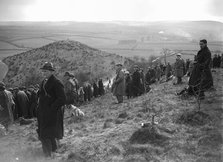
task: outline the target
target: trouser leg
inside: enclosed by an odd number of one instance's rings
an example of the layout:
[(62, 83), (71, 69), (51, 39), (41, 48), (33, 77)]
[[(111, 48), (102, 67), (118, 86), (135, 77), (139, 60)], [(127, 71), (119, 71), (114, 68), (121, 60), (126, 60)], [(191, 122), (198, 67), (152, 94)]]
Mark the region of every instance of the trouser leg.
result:
[(177, 77), (178, 81), (177, 79), (177, 84), (180, 84), (182, 82), (182, 78), (181, 77)]
[(51, 139), (47, 138), (48, 139), (41, 139), (42, 146), (43, 152), (47, 158), (48, 157), (51, 156), (52, 150), (52, 144)]
[(119, 95), (116, 96), (116, 97), (118, 101), (118, 103), (123, 103), (123, 96)]
[(58, 148), (58, 143), (57, 139), (53, 139), (52, 137), (51, 141), (52, 145), (52, 152), (55, 152)]

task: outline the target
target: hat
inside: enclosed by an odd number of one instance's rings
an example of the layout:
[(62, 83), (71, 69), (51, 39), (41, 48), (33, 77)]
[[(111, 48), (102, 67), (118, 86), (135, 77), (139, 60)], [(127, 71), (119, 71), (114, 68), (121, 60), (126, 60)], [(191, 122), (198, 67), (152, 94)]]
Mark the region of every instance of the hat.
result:
[(69, 73), (70, 78), (71, 77), (74, 77), (74, 74), (73, 73)]
[(116, 66), (122, 66), (122, 64), (121, 63), (117, 63)]
[(55, 70), (52, 63), (50, 62), (45, 62), (43, 67), (39, 69), (45, 70), (54, 71), (55, 71)]
[(65, 72), (64, 76), (70, 76), (70, 73), (69, 72)]
[(1, 81), (0, 82), (0, 88), (4, 88), (5, 90), (5, 83)]
[(64, 76), (74, 77), (74, 74), (69, 72), (65, 72)]
[(181, 56), (181, 54), (179, 53), (177, 53), (177, 56)]
[(199, 41), (202, 42), (205, 44), (207, 44), (207, 40), (206, 39), (203, 39)]
[(125, 71), (125, 74), (130, 74), (129, 71)]

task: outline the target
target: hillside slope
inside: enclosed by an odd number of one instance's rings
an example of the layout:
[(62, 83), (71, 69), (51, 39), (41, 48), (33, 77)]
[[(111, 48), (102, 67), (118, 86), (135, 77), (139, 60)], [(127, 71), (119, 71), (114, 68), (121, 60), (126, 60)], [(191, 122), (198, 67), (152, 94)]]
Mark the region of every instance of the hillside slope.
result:
[[(35, 161), (40, 162), (74, 162), (108, 162), (112, 161), (117, 162), (188, 162), (222, 162), (222, 156), (223, 141), (222, 137), (223, 127), (222, 123), (223, 115), (223, 91), (222, 87), (223, 75), (223, 69), (214, 72), (213, 74), (216, 91), (210, 91), (206, 92), (206, 99), (202, 101), (200, 114), (207, 114), (207, 119), (198, 114), (195, 118), (188, 118), (188, 123), (179, 123), (180, 117), (190, 112), (197, 113), (197, 103), (196, 99), (192, 97), (187, 98), (175, 96), (175, 92), (180, 90), (186, 85), (173, 86), (171, 82), (153, 85), (151, 92), (140, 97), (128, 100), (121, 104), (114, 104), (115, 98), (109, 93), (101, 97), (94, 100), (86, 105), (80, 107), (86, 114), (86, 118), (82, 121), (74, 124), (70, 118), (65, 119), (65, 137), (61, 141), (61, 147), (56, 155), (53, 159), (44, 159), (42, 152), (40, 143), (35, 132), (36, 125), (20, 126), (16, 124), (10, 128), (11, 130), (8, 136), (2, 137), (0, 141), (0, 161), (15, 161), (15, 159), (25, 162)], [(165, 136), (165, 141), (155, 136), (154, 140), (145, 142), (141, 141), (151, 137), (138, 134), (138, 139), (141, 143), (131, 143), (131, 138), (133, 137), (133, 133), (138, 131), (141, 127), (141, 122), (151, 122), (151, 117), (154, 112), (153, 109), (156, 110), (155, 122), (160, 131), (164, 130), (159, 137)], [(65, 112), (66, 118), (70, 116)]]
[(75, 74), (82, 73), (86, 73), (91, 79), (102, 77), (111, 77), (115, 72), (114, 67), (115, 63), (124, 63), (127, 67), (131, 64), (130, 60), (121, 56), (114, 54), (107, 53), (93, 48), (79, 42), (67, 40), (63, 40), (49, 44), (40, 48), (35, 49), (16, 55), (5, 58), (3, 61), (9, 68), (8, 72), (4, 80), (8, 85), (13, 86), (17, 86), (22, 85), (26, 82), (27, 78), (33, 77), (34, 79), (40, 75), (40, 69), (46, 61), (53, 62), (57, 70), (57, 74), (60, 78), (64, 73), (66, 71), (70, 71)]

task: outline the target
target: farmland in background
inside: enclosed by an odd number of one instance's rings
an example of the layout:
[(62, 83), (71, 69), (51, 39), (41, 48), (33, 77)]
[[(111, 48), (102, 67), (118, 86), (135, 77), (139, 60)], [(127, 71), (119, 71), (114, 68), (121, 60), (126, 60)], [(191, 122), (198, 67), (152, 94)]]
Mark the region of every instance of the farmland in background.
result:
[(200, 21), (195, 22), (177, 22), (173, 23), (163, 22), (145, 23), (123, 22), (90, 23), (66, 22), (14, 22), (0, 23), (0, 59), (35, 48), (40, 47), (58, 40), (66, 40), (66, 39), (78, 41), (98, 49), (127, 57), (132, 57), (136, 56), (148, 58), (152, 55), (158, 56), (162, 55), (163, 49), (168, 49), (172, 51), (183, 53), (185, 58), (193, 58), (193, 55), (196, 54), (199, 49), (198, 43), (199, 39), (204, 38), (208, 39), (208, 46), (213, 53), (223, 51), (223, 24), (218, 22)]

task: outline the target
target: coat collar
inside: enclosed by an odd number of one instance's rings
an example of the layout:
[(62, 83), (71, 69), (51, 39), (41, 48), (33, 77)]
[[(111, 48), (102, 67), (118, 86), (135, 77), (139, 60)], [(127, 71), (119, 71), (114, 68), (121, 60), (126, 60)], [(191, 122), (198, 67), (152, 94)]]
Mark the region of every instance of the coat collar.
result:
[(52, 74), (46, 82), (45, 87), (50, 88), (52, 86), (54, 85), (52, 84), (55, 79), (56, 79), (54, 75), (53, 76)]

